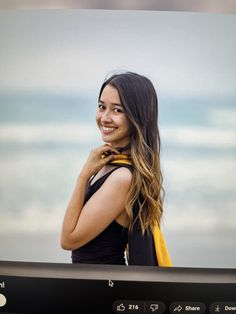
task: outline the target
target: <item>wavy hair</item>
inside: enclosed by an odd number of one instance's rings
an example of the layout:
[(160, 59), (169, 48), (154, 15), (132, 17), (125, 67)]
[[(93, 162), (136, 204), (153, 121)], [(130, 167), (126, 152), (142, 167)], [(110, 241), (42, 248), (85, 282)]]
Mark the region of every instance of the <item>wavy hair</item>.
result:
[[(131, 188), (128, 195), (126, 206), (126, 210), (129, 217), (129, 230), (132, 231), (136, 220), (139, 219), (143, 234), (147, 230), (153, 230), (156, 224), (160, 225), (161, 219), (163, 212), (163, 200), (164, 196), (163, 181), (160, 165), (160, 138), (158, 126), (158, 101), (156, 92), (154, 87), (150, 80), (144, 76), (131, 72), (127, 72), (119, 74), (115, 74), (105, 80), (100, 90), (99, 99), (103, 90), (107, 84), (114, 87), (118, 90), (119, 96), (129, 123), (131, 136), (130, 141), (130, 152), (133, 165), (133, 174)], [(136, 203), (138, 206), (138, 212), (136, 217), (134, 217), (133, 209)]]

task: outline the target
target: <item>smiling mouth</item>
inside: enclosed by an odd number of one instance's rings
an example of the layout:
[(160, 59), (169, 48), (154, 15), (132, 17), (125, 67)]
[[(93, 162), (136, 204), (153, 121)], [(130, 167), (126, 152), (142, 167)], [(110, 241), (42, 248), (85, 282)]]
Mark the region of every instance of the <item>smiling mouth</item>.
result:
[(116, 128), (112, 127), (106, 127), (102, 126), (101, 129), (104, 134), (109, 134), (116, 130)]

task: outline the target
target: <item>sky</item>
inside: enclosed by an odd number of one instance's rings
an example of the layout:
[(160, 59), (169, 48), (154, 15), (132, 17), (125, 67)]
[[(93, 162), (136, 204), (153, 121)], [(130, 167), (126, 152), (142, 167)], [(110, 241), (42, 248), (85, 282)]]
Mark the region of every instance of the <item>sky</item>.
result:
[(140, 11), (78, 10), (20, 10), (18, 11), (0, 11), (0, 36), (1, 40), (0, 57), (0, 90), (35, 90), (71, 93), (86, 92), (96, 93), (105, 77), (115, 70), (129, 70), (148, 76), (158, 87), (162, 93), (180, 94), (235, 95), (236, 91), (236, 38), (235, 34), (236, 24), (236, 15), (186, 12)]

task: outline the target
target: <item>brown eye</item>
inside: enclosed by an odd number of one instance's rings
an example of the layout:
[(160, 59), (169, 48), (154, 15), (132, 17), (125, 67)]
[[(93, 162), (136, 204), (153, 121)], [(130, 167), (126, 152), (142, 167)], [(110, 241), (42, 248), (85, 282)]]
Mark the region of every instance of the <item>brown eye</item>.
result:
[(123, 111), (119, 108), (114, 108), (114, 111), (117, 112), (122, 113)]
[(104, 105), (99, 103), (98, 106), (99, 109), (101, 110), (105, 108), (105, 106)]

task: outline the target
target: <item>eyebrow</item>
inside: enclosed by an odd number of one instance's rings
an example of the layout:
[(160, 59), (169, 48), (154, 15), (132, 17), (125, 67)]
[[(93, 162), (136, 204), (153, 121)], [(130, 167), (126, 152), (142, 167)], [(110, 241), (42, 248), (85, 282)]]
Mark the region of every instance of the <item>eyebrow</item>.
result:
[[(113, 106), (118, 106), (122, 107), (124, 106), (120, 103), (109, 103)], [(105, 104), (105, 102), (101, 100), (100, 100), (97, 102), (104, 104)]]

